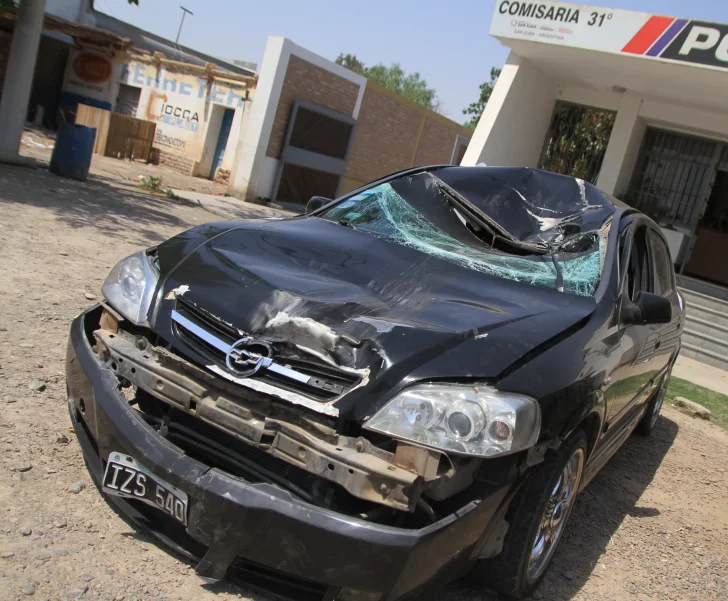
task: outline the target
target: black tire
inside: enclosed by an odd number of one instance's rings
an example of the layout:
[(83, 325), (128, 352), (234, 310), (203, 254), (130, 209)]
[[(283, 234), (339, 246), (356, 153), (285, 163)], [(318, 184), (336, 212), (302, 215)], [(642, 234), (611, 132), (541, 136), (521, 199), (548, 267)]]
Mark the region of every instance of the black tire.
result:
[[(573, 507), (574, 499), (578, 491), (586, 455), (587, 439), (583, 431), (579, 430), (572, 435), (560, 448), (547, 454), (543, 463), (539, 464), (514, 499), (506, 515), (509, 527), (501, 553), (494, 558), (483, 560), (474, 566), (472, 576), (512, 599), (520, 599), (532, 593), (541, 581), (558, 545)], [(532, 551), (536, 545), (536, 536), (542, 532), (541, 523), (548, 505), (567, 465), (572, 457), (580, 458), (579, 472), (572, 487), (571, 501), (559, 523), (563, 521), (553, 546), (537, 574), (528, 574)]]
[(654, 428), (660, 413), (664, 400), (671, 375), (671, 366), (663, 377), (661, 383), (653, 394), (651, 399), (648, 401), (645, 413), (638, 424), (635, 428), (635, 433), (644, 436), (649, 436)]

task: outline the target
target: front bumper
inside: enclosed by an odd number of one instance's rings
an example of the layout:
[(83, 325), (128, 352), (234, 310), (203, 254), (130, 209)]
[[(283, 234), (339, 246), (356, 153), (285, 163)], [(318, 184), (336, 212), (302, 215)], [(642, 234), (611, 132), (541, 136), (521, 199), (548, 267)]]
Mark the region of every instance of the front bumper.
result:
[(242, 573), (247, 581), (298, 599), (333, 598), (393, 599), (432, 589), (467, 572), (503, 512), (514, 485), (503, 485), (485, 499), (469, 504), (429, 526), (417, 530), (396, 528), (359, 520), (300, 501), (284, 490), (268, 483), (249, 483), (188, 457), (137, 416), (121, 394), (115, 374), (99, 362), (90, 345), (93, 329), (98, 328), (98, 306), (80, 315), (71, 326), (66, 365), (69, 412), (93, 480), (100, 486), (106, 459), (112, 450), (132, 455), (151, 472), (189, 495), (189, 517), (186, 529), (156, 509), (136, 501), (107, 497), (125, 514), (179, 552), (198, 562), (197, 571), (201, 577), (217, 581), (229, 572)]

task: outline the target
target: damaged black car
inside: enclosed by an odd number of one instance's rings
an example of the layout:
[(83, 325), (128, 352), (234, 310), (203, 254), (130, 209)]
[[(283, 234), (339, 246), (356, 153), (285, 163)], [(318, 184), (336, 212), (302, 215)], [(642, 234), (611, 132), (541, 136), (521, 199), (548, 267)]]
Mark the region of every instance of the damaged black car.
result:
[(655, 222), (580, 179), (527, 168), (432, 166), (396, 173), (333, 201), (313, 197), (304, 216), (205, 224), (122, 260), (103, 285), (104, 301), (83, 312), (72, 324), (67, 357), (68, 408), (93, 479), (118, 509), (195, 563), (198, 575), (211, 582), (230, 575), (292, 599), (388, 600), (421, 595), (467, 573), (514, 599), (529, 594), (538, 584), (557, 548), (577, 495), (631, 433), (649, 434), (655, 426), (679, 346), (684, 313), (666, 240)]

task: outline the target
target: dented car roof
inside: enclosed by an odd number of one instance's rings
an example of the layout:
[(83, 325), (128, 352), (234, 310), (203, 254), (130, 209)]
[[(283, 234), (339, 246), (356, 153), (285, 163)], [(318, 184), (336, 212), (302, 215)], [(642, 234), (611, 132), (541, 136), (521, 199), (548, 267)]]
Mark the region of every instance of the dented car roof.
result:
[(504, 233), (516, 240), (524, 242), (540, 242), (544, 233), (559, 228), (568, 228), (568, 234), (596, 231), (612, 216), (617, 209), (627, 207), (621, 201), (608, 196), (593, 185), (581, 179), (532, 168), (518, 167), (445, 167), (434, 171), (436, 176), (463, 196), (500, 226)]

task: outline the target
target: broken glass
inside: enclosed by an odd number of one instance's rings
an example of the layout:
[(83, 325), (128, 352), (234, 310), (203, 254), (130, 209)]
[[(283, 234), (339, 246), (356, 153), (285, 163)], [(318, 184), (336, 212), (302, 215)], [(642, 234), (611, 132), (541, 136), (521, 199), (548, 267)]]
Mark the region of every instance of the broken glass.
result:
[[(550, 254), (515, 255), (493, 249), (469, 229), (463, 216), (453, 207), (429, 173), (423, 173), (401, 178), (373, 187), (347, 199), (323, 213), (321, 217), (450, 262), (466, 268), (515, 281), (556, 289), (558, 280), (557, 271)], [(553, 249), (562, 272), (564, 291), (583, 296), (593, 295), (599, 282), (606, 252), (608, 225), (595, 232), (579, 233), (575, 245), (581, 252), (572, 253)], [(562, 237), (561, 245), (567, 248), (566, 241), (574, 242), (574, 237)]]

